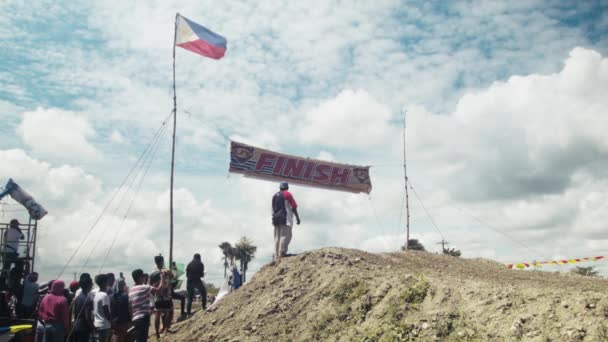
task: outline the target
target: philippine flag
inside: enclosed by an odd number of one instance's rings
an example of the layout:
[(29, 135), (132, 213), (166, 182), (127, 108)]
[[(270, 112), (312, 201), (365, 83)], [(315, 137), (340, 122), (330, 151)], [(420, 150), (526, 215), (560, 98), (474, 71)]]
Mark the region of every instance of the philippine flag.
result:
[(203, 56), (215, 59), (219, 59), (224, 56), (227, 46), (227, 40), (223, 37), (200, 25), (178, 14), (176, 33), (176, 46), (178, 46)]

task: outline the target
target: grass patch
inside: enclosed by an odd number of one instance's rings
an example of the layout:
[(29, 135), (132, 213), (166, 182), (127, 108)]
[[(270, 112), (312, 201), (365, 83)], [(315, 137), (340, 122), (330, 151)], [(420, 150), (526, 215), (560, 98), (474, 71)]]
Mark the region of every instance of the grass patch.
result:
[(423, 275), (417, 282), (410, 286), (402, 290), (395, 296), (389, 299), (389, 304), (387, 314), (390, 320), (394, 321), (398, 321), (402, 319), (405, 312), (411, 309), (417, 310), (420, 304), (422, 304), (429, 291), (430, 285)]
[(608, 341), (608, 327), (604, 325), (600, 325), (597, 329), (597, 337), (599, 341)]
[(334, 314), (328, 311), (322, 311), (311, 323), (310, 329), (312, 334), (313, 338), (319, 339), (325, 336), (324, 332), (331, 323), (335, 318)]
[[(370, 342), (409, 341), (419, 340), (420, 336), (416, 336), (416, 326), (410, 323), (404, 322), (405, 313), (411, 308), (416, 309), (422, 304), (429, 293), (430, 285), (423, 275), (419, 280), (408, 286), (392, 296), (389, 300), (384, 322), (380, 324), (366, 327), (361, 331), (361, 341)], [(444, 327), (448, 335), (452, 328), (451, 325)]]
[(429, 291), (430, 285), (422, 274), (419, 281), (412, 286), (408, 288), (400, 294), (400, 300), (410, 304), (417, 305), (422, 303), (426, 297)]
[(365, 283), (359, 280), (348, 279), (344, 281), (337, 286), (335, 290), (331, 293), (331, 297), (339, 303), (342, 304), (350, 304), (355, 300), (367, 294), (368, 290)]
[(457, 320), (459, 317), (459, 315), (455, 313), (450, 313), (447, 317), (439, 319), (436, 326), (436, 333), (437, 337), (444, 338), (448, 336), (453, 332), (454, 328), (454, 320)]
[(416, 338), (412, 334), (415, 325), (402, 323), (396, 324), (389, 324), (385, 323), (380, 325), (375, 326), (366, 328), (363, 332), (363, 336), (361, 341), (368, 342), (374, 342), (411, 341)]
[(371, 302), (368, 293), (368, 289), (364, 281), (353, 279), (346, 279), (337, 285), (334, 289), (324, 292), (323, 295), (331, 298), (329, 305), (312, 320), (310, 324), (309, 330), (313, 339), (318, 340), (324, 340), (333, 334), (338, 333), (346, 327), (364, 321), (367, 313), (371, 308)]

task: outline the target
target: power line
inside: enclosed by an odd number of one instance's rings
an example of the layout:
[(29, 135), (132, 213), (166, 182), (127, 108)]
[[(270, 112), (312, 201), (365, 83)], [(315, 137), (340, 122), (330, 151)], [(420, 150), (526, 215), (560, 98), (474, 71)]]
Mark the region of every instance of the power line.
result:
[(441, 231), (435, 222), (435, 221), (426, 208), (420, 197), (417, 192), (413, 187), (411, 183), (412, 182), (409, 182), (410, 188), (411, 188), (422, 207), (425, 212), (429, 218), (430, 221), (437, 231), (443, 240), (445, 240), (445, 239)]
[[(83, 237), (79, 243), (77, 247), (69, 258), (59, 274), (55, 279), (59, 279), (65, 272), (67, 268), (73, 260), (76, 255), (92, 232), (103, 216), (111, 204), (121, 188), (123, 187), (127, 180), (135, 169), (152, 143), (151, 141), (144, 150), (132, 168), (122, 182), (117, 190), (115, 190), (111, 197), (109, 201)], [(161, 127), (157, 131), (154, 136), (158, 134), (166, 123), (166, 122), (173, 113), (172, 110), (168, 117), (163, 121)]]
[[(224, 131), (220, 128), (218, 124), (217, 124), (213, 121), (209, 120), (205, 121), (207, 122), (214, 126), (214, 127), (218, 132), (226, 141), (230, 141), (230, 139), (228, 135), (224, 133)], [(185, 109), (180, 109), (185, 113), (190, 115), (194, 115), (190, 111)]]
[[(403, 217), (403, 213), (405, 208), (405, 203), (406, 197), (405, 186), (402, 193), (402, 199), (400, 207), (400, 214), (398, 224), (398, 231), (401, 227), (401, 225)], [(407, 187), (407, 184), (406, 185)]]
[[(147, 166), (146, 171), (141, 179), (142, 181), (150, 166), (152, 162), (152, 158), (149, 158), (150, 154), (148, 151), (150, 147), (154, 145), (154, 155), (158, 148), (161, 135), (165, 132), (166, 123), (170, 116), (168, 116), (162, 123), (160, 128), (156, 132), (150, 142), (144, 150), (133, 167), (125, 178), (116, 192), (110, 201), (106, 206), (83, 240), (81, 242), (77, 249), (66, 264), (63, 269), (58, 278), (65, 272), (65, 270), (73, 258), (76, 254), (78, 250), (83, 244), (86, 239), (90, 234), (95, 226), (99, 221), (101, 217), (112, 202), (115, 196), (119, 193), (126, 181), (131, 175), (134, 170), (138, 167), (140, 162), (145, 155), (147, 155), (143, 162), (141, 164), (140, 170), (135, 174), (128, 188), (132, 186), (134, 180), (137, 179), (139, 173), (143, 167), (143, 166), (147, 161), (151, 162)], [(90, 257), (97, 244), (96, 244), (89, 254), (86, 261), (81, 269), (81, 274), (84, 269), (88, 263)], [(68, 340), (72, 333), (74, 328), (73, 326), (68, 335)], [(112, 243), (111, 249), (118, 233), (118, 230)], [(105, 264), (109, 250), (104, 260)], [(124, 194), (123, 192), (123, 198), (124, 200), (124, 195), (127, 191), (126, 189)], [(102, 266), (98, 273), (100, 273), (103, 266)], [(116, 213), (117, 209), (113, 212)], [(83, 311), (81, 310), (78, 315)], [(133, 198), (134, 200), (135, 194)], [(126, 213), (125, 216), (126, 219)]]
[(376, 221), (376, 223), (381, 230), (381, 236), (382, 241), (386, 248), (387, 245), (385, 228), (378, 215), (374, 205), (373, 204), (372, 196), (368, 195), (369, 202)]
[(491, 229), (492, 230), (503, 235), (509, 239), (523, 247), (534, 254), (538, 256), (546, 257), (547, 256), (531, 248), (522, 242), (514, 238), (508, 234), (493, 227), (493, 226), (482, 220), (478, 217), (470, 212), (462, 208), (453, 205), (449, 205), (452, 207), (460, 211), (465, 213), (471, 217), (481, 225)]
[(445, 247), (445, 245), (449, 245), (449, 242), (442, 239), (441, 241), (436, 244), (441, 244), (442, 246), (442, 252), (446, 250)]
[[(113, 248), (118, 237), (124, 226), (125, 221), (128, 216), (135, 201), (136, 197), (140, 190), (144, 180), (152, 164), (153, 164), (154, 158), (161, 144), (157, 143), (154, 150), (151, 155), (151, 156), (148, 160), (148, 164), (138, 184), (123, 218), (120, 225), (115, 234), (110, 246), (107, 251), (107, 252), (99, 269), (98, 273), (102, 273), (101, 272), (106, 263), (111, 251)], [(167, 131), (165, 130), (163, 134)]]
[[(147, 161), (150, 156), (153, 149), (155, 149), (159, 142), (162, 135), (165, 131), (166, 125), (165, 126), (166, 120), (161, 126), (161, 128), (157, 131), (147, 149), (143, 152), (142, 157), (138, 162), (135, 167), (136, 171), (130, 179), (126, 187), (121, 187), (117, 193), (123, 192), (115, 207), (111, 215), (117, 215), (119, 211), (122, 207), (123, 203), (127, 197), (127, 194), (132, 190), (136, 180), (141, 173)], [(81, 274), (88, 264), (93, 254), (96, 250), (100, 243), (96, 243), (90, 250), (81, 268)], [(100, 238), (104, 236), (103, 232), (102, 230)]]

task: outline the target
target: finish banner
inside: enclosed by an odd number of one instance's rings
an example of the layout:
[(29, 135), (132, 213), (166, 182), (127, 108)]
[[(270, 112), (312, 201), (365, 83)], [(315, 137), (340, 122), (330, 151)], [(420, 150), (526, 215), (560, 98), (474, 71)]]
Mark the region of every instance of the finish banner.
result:
[(595, 257), (591, 257), (572, 259), (557, 260), (553, 261), (536, 262), (526, 263), (508, 264), (505, 266), (509, 269), (517, 268), (518, 269), (523, 269), (528, 268), (533, 266), (536, 267), (542, 267), (542, 265), (559, 265), (574, 264), (582, 262), (595, 261), (600, 261), (606, 258), (603, 256), (597, 256)]
[(369, 173), (369, 166), (356, 166), (287, 155), (263, 149), (237, 142), (231, 141), (230, 172), (243, 174), (247, 177), (271, 181), (286, 181), (296, 184), (332, 190), (345, 191), (355, 193), (370, 193), (372, 188)]

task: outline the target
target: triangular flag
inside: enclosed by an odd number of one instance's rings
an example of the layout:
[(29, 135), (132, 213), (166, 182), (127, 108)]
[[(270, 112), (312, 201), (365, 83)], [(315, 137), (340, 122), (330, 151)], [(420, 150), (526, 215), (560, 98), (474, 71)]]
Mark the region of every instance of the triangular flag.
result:
[(175, 45), (203, 56), (215, 59), (219, 59), (224, 56), (227, 46), (227, 40), (223, 37), (200, 25), (178, 14), (176, 32), (176, 36)]

